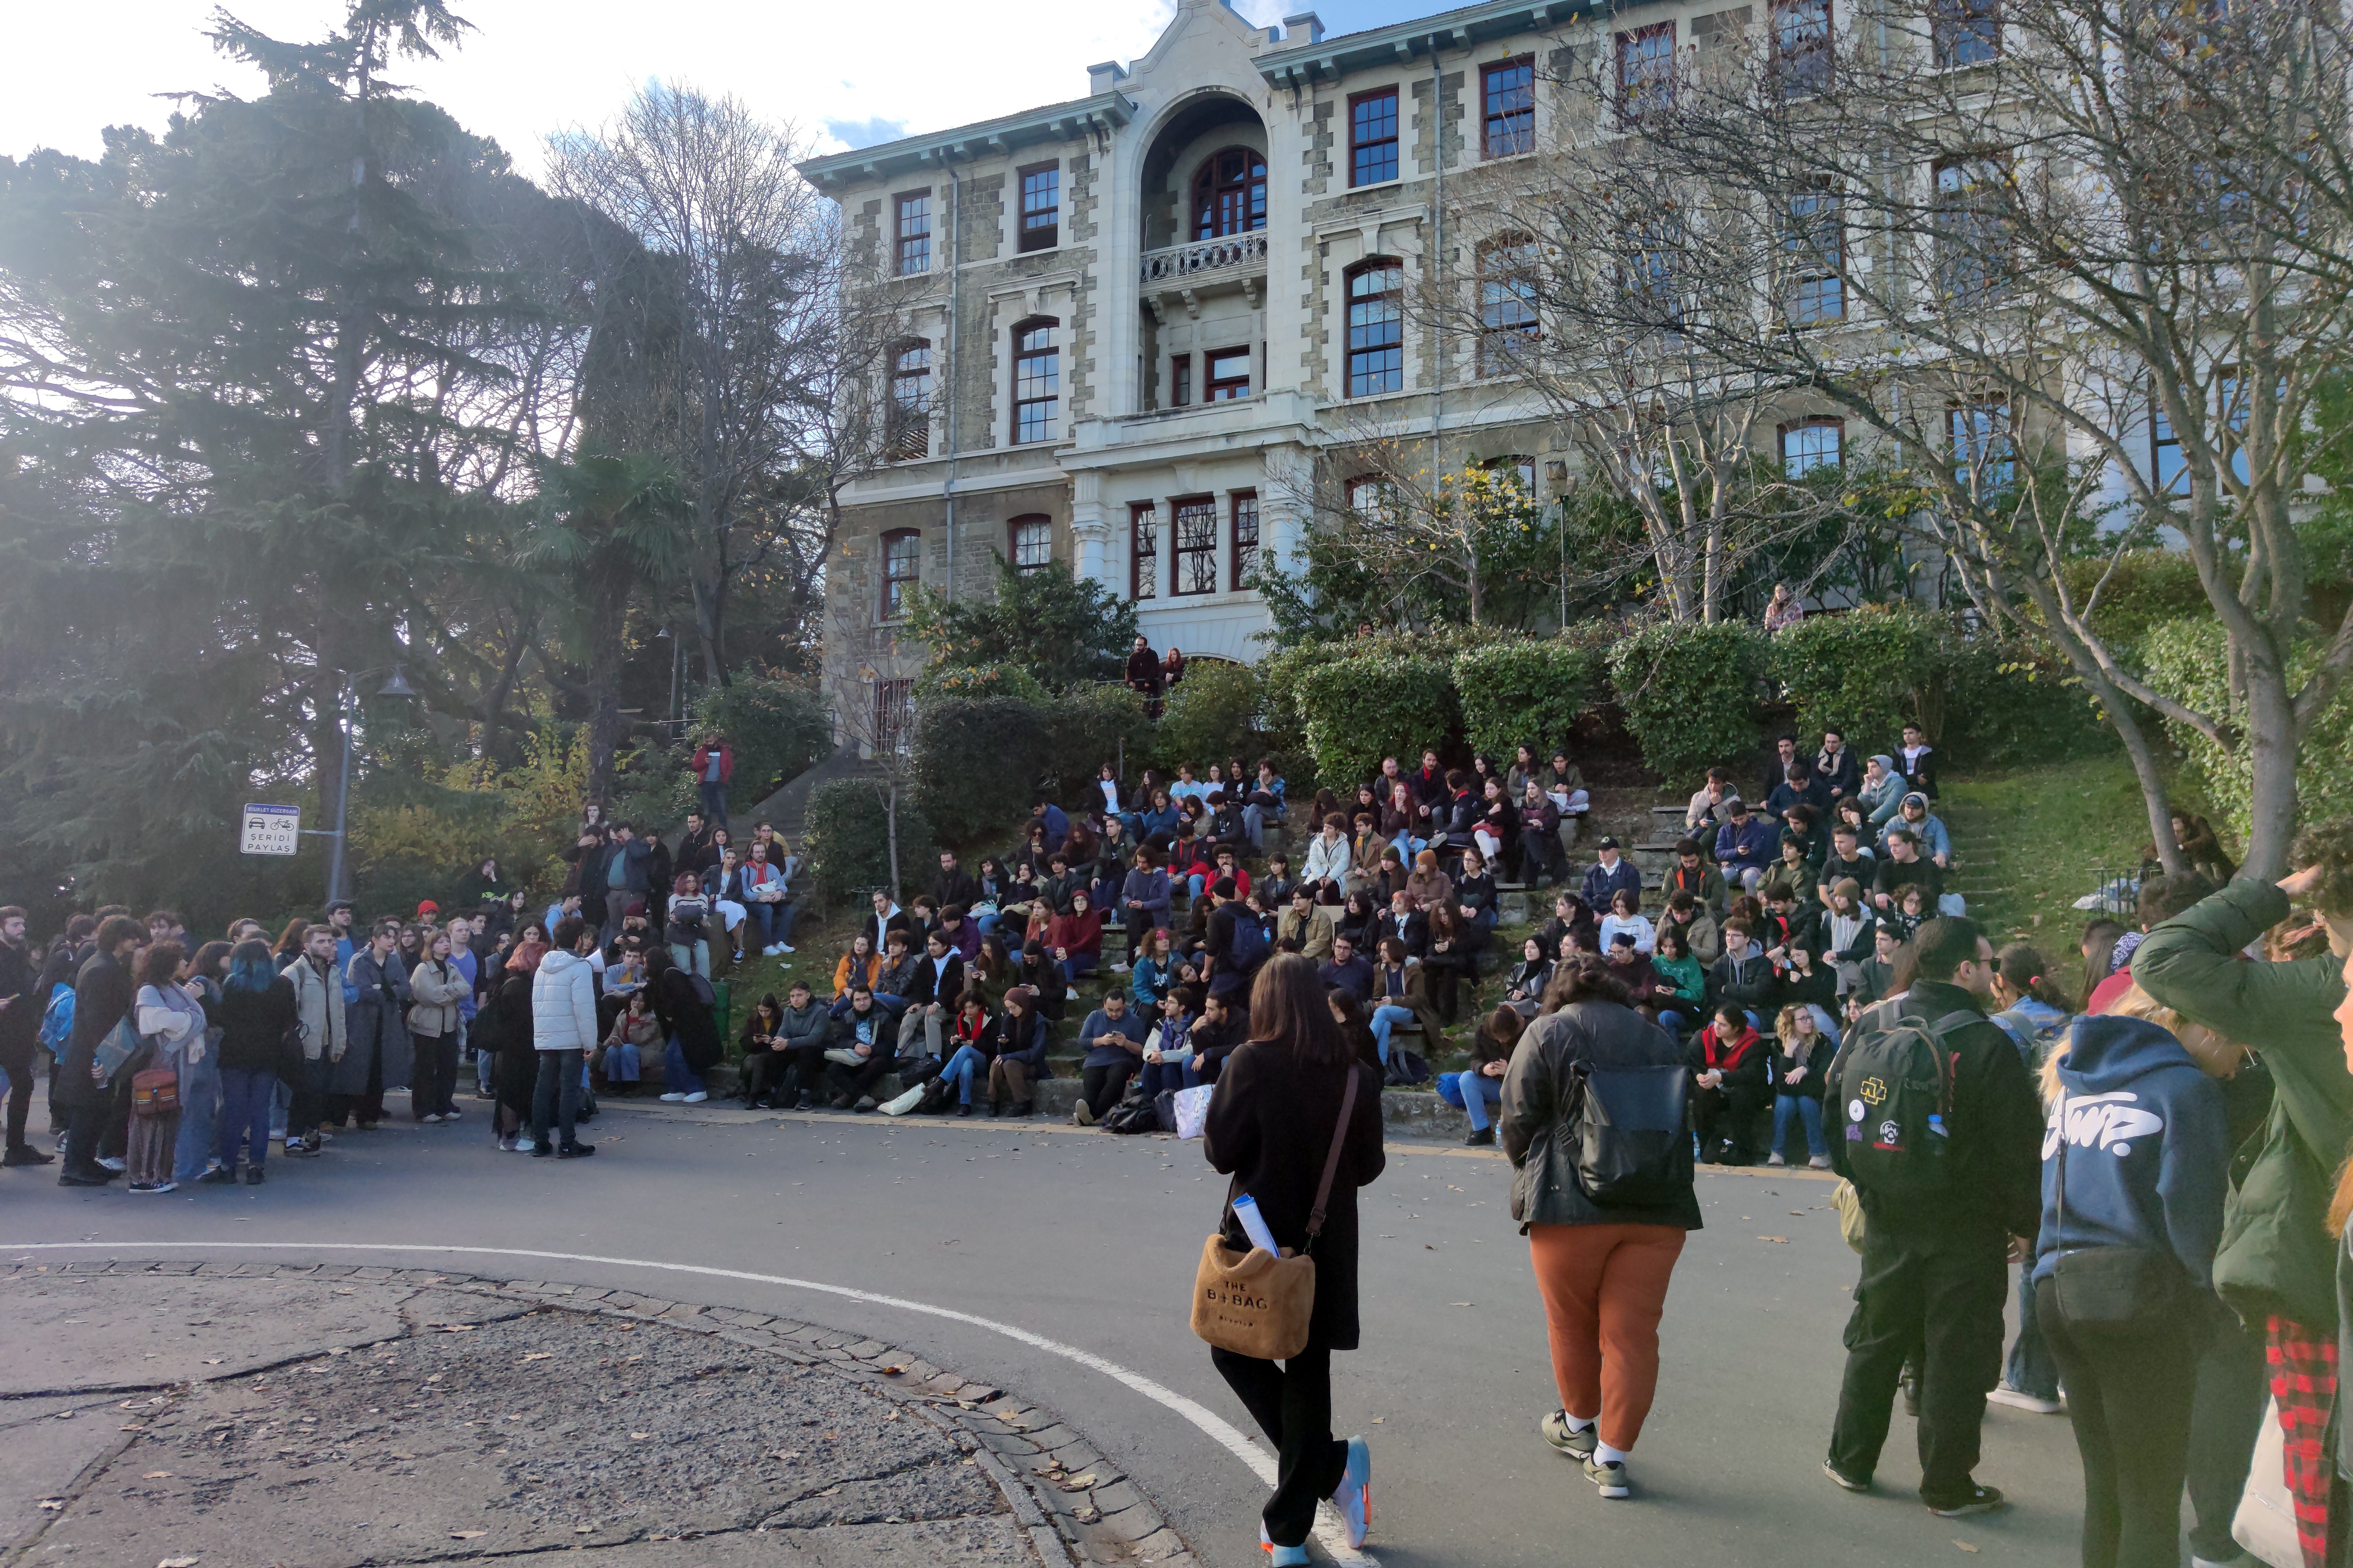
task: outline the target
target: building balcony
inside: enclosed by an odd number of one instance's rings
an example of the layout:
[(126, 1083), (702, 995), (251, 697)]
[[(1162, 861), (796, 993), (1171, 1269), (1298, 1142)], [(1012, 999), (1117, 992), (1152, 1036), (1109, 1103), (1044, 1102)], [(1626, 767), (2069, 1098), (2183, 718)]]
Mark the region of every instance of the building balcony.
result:
[(1267, 254), (1267, 237), (1264, 231), (1252, 232), (1169, 247), (1144, 253), (1141, 268), (1142, 281), (1147, 285), (1241, 278), (1246, 270), (1263, 275)]

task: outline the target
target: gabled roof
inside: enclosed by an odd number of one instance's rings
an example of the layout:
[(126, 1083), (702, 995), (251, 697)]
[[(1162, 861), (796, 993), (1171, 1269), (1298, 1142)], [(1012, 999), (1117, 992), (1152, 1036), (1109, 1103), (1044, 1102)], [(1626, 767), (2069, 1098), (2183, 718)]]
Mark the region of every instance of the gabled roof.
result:
[(798, 165), (799, 173), (819, 190), (831, 191), (851, 184), (880, 183), (909, 174), (942, 168), (950, 161), (963, 162), (991, 153), (1005, 153), (1025, 145), (1071, 140), (1094, 129), (1115, 130), (1132, 120), (1135, 109), (1123, 94), (1114, 90), (924, 135), (807, 160)]
[(1623, 8), (1624, 0), (1490, 0), (1480, 4), (1362, 32), (1324, 38), (1321, 42), (1266, 52), (1255, 62), (1267, 83), (1276, 86), (1304, 85), (1428, 55), (1433, 47), (1461, 48), (1492, 39), (1548, 29), (1583, 16)]

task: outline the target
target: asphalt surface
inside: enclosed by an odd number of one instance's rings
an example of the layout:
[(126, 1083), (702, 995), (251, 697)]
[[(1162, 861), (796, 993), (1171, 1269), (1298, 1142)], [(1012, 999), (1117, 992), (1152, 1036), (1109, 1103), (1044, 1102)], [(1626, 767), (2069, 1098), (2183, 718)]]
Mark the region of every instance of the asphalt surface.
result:
[[(1115, 1363), (1251, 1430), (1187, 1324), (1190, 1277), (1222, 1192), (1196, 1144), (979, 1121), (909, 1122), (612, 1106), (587, 1132), (601, 1152), (586, 1162), (533, 1161), (492, 1148), (485, 1121), (346, 1133), (318, 1161), (272, 1161), (269, 1184), (152, 1196), (57, 1188), (49, 1171), (0, 1171), (0, 1261), (193, 1255), (141, 1250), (141, 1242), (223, 1242), (222, 1258), (257, 1243), (429, 1244), (581, 1253), (632, 1262), (450, 1260), (448, 1267), (606, 1287), (780, 1315), (882, 1339), (1057, 1414), (1120, 1468), (1213, 1568), (1250, 1568), (1262, 1489), (1247, 1466), (1187, 1418), (1102, 1369), (975, 1324), (785, 1285), (664, 1272), (641, 1261), (759, 1272), (905, 1299), (1013, 1326)], [(1526, 1251), (1508, 1215), (1508, 1166), (1484, 1152), (1392, 1142), (1388, 1173), (1362, 1195), (1364, 1350), (1335, 1359), (1335, 1426), (1370, 1437), (1375, 1462), (1373, 1552), (1383, 1564), (1554, 1565), (1569, 1551), (1588, 1561), (1830, 1568), (1958, 1557), (2054, 1567), (2077, 1561), (2081, 1480), (2067, 1420), (1989, 1407), (1979, 1479), (2008, 1491), (2016, 1506), (1981, 1520), (1939, 1521), (1918, 1504), (1911, 1424), (1899, 1411), (1874, 1496), (1846, 1495), (1820, 1475), (1856, 1260), (1840, 1240), (1826, 1179), (1792, 1171), (1702, 1173), (1706, 1228), (1690, 1238), (1666, 1306), (1660, 1394), (1631, 1468), (1636, 1499), (1607, 1503), (1535, 1435), (1536, 1421), (1557, 1404)], [(389, 1251), (331, 1256), (409, 1268), (429, 1259)], [(26, 1254), (32, 1242), (99, 1242), (90, 1252)]]

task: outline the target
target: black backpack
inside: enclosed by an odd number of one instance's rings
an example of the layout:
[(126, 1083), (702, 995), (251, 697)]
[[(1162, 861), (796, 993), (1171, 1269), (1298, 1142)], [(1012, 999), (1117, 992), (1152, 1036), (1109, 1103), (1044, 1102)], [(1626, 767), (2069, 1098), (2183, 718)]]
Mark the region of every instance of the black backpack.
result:
[(1576, 1163), (1578, 1184), (1587, 1198), (1599, 1207), (1661, 1207), (1679, 1200), (1691, 1188), (1694, 1155), (1687, 1119), (1692, 1074), (1683, 1065), (1603, 1068), (1580, 1064), (1576, 1067)]
[(1895, 1198), (1948, 1193), (1953, 1178), (1949, 1150), (1956, 1053), (1946, 1037), (1957, 1027), (1984, 1020), (1978, 1012), (1959, 1010), (1930, 1021), (1903, 1015), (1893, 999), (1867, 1009), (1850, 1031), (1838, 1054), (1825, 1091), (1841, 1121), (1848, 1168), (1858, 1190)]
[(1237, 904), (1227, 963), (1237, 973), (1253, 971), (1268, 953), (1270, 946), (1265, 931), (1256, 916), (1247, 909)]
[(1104, 1114), (1100, 1124), (1105, 1131), (1116, 1134), (1157, 1133), (1163, 1130), (1155, 1097), (1145, 1094), (1139, 1087)]

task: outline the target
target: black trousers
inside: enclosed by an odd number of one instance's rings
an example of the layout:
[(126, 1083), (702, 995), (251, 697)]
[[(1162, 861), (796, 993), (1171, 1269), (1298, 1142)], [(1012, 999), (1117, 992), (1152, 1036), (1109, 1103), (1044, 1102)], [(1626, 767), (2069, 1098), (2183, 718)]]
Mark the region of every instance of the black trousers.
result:
[(1124, 1097), (1127, 1085), (1136, 1070), (1137, 1062), (1125, 1062), (1096, 1067), (1082, 1067), (1082, 1097), (1098, 1121)]
[(21, 1058), (14, 1054), (0, 1059), (0, 1069), (5, 1069), (10, 1081), (5, 1118), (5, 1148), (13, 1150), (24, 1146), (33, 1088), (35, 1052), (29, 1046), (22, 1053)]
[(349, 1119), (371, 1126), (383, 1119), (384, 1093), (382, 1047), (379, 1042), (364, 1048), (369, 1052), (369, 1064), (364, 1092), (357, 1094), (330, 1092), (326, 1097), (326, 1121), (336, 1128), (342, 1129)]
[(2203, 1348), (2197, 1367), (2188, 1459), (2188, 1489), (2196, 1520), (2189, 1536), (2193, 1555), (2215, 1562), (2228, 1561), (2239, 1552), (2231, 1528), (2249, 1472), (2270, 1392), (2265, 1334), (2260, 1325), (2251, 1331), (2226, 1311)]
[(853, 1068), (836, 1063), (828, 1065), (825, 1080), (827, 1089), (836, 1097), (846, 1097), (854, 1103), (859, 1099), (872, 1094), (881, 1079), (897, 1067), (895, 1056), (884, 1054), (878, 1049), (877, 1054), (860, 1066)]
[(94, 1091), (99, 1098), (65, 1107), (67, 1148), (60, 1173), (87, 1177), (103, 1177), (108, 1173), (98, 1163), (104, 1132), (111, 1112), (111, 1103), (101, 1088)]
[(575, 1049), (537, 1051), (537, 1072), (532, 1101), (531, 1133), (534, 1143), (547, 1143), (551, 1119), (557, 1124), (560, 1146), (571, 1146), (575, 1141), (575, 1124), (581, 1103), (584, 1051)]
[(2187, 1468), (2199, 1351), (2192, 1328), (2176, 1318), (2126, 1331), (2085, 1330), (2065, 1320), (2053, 1279), (2037, 1283), (2037, 1319), (2066, 1391), (2086, 1489), (2081, 1549), (2084, 1568), (2175, 1568), (2179, 1562), (2179, 1503)]
[(1694, 1116), (1703, 1158), (1712, 1158), (1724, 1144), (1726, 1163), (1737, 1165), (1752, 1164), (1757, 1158), (1756, 1133), (1759, 1111), (1770, 1103), (1769, 1090), (1746, 1085), (1699, 1089), (1694, 1091)]
[(824, 1058), (825, 1046), (819, 1045), (795, 1048), (788, 1053), (790, 1085), (799, 1096), (817, 1100), (824, 1092), (828, 1064)]
[(412, 1118), (420, 1120), (426, 1114), (446, 1115), (454, 1110), (454, 1089), (457, 1074), (458, 1037), (453, 1035), (415, 1037), (411, 1092)]
[(1968, 1498), (1979, 1449), (1985, 1395), (2000, 1376), (2008, 1276), (2005, 1237), (1984, 1227), (1905, 1222), (1866, 1210), (1866, 1239), (1853, 1309), (1843, 1337), (1848, 1352), (1828, 1458), (1843, 1475), (1861, 1480), (1873, 1476), (1888, 1432), (1898, 1383), (1908, 1360), (1918, 1367), (1920, 1408), (1916, 1426), (1922, 1477), (1919, 1495), (1933, 1508)]
[(787, 1070), (795, 1064), (792, 1053), (773, 1049), (748, 1051), (744, 1059), (740, 1096), (748, 1103), (776, 1092), (780, 1089)]
[(1348, 1448), (1331, 1431), (1330, 1345), (1319, 1333), (1312, 1332), (1307, 1347), (1286, 1363), (1259, 1360), (1213, 1347), (1210, 1353), (1215, 1366), (1277, 1449), (1279, 1468), (1277, 1488), (1261, 1510), (1269, 1538), (1277, 1546), (1303, 1546), (1314, 1523), (1317, 1504), (1337, 1489), (1345, 1474)]
[(289, 1135), (309, 1136), (316, 1131), (324, 1119), (326, 1096), (324, 1085), (333, 1066), (322, 1057), (303, 1060), (301, 1072), (289, 1079), (290, 1103), (287, 1128)]

